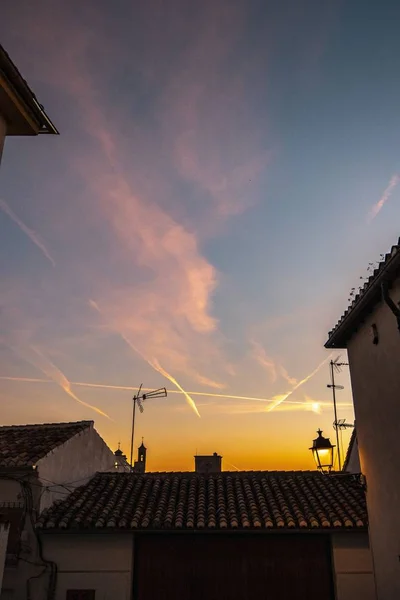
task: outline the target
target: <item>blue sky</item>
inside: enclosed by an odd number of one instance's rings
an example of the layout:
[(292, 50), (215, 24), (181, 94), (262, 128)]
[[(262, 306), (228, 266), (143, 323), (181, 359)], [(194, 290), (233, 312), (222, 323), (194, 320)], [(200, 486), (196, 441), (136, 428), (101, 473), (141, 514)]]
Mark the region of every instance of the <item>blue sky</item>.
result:
[[(400, 10), (398, 2), (282, 2), (252, 1), (151, 2), (114, 5), (104, 1), (57, 3), (5, 2), (0, 30), (2, 42), (62, 134), (58, 137), (8, 138), (2, 160), (0, 183), (1, 368), (1, 419), (4, 424), (95, 418), (97, 428), (110, 445), (128, 447), (132, 389), (140, 383), (151, 388), (165, 385), (172, 391), (167, 400), (150, 401), (136, 428), (149, 447), (150, 469), (191, 469), (193, 453), (219, 451), (232, 468), (311, 468), (308, 447), (318, 426), (333, 438), (327, 363), (295, 390), (330, 355), (323, 347), (328, 333), (347, 306), (350, 288), (359, 286), (368, 266), (397, 241), (400, 212), (398, 77), (400, 46), (397, 27)], [(339, 378), (345, 389), (340, 395), (340, 416), (353, 420), (350, 383), (345, 371)], [(192, 396), (177, 394), (175, 380)]]

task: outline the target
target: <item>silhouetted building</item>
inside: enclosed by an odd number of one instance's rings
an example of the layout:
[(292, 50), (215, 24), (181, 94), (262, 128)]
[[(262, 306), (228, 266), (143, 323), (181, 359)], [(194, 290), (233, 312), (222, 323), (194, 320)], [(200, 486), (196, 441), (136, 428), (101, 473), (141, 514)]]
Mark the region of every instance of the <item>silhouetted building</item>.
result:
[(123, 454), (122, 450), (121, 452), (120, 445), (118, 445), (118, 449), (114, 452), (115, 458), (115, 464), (114, 462), (115, 471), (120, 472), (127, 472), (131, 471), (131, 468), (127, 460), (127, 458), (125, 454)]
[(215, 452), (211, 455), (195, 455), (195, 471), (198, 473), (218, 473), (222, 471), (222, 457)]
[(146, 469), (146, 455), (147, 451), (142, 439), (142, 444), (139, 446), (138, 451), (138, 459), (134, 462), (133, 471), (139, 473), (145, 473)]

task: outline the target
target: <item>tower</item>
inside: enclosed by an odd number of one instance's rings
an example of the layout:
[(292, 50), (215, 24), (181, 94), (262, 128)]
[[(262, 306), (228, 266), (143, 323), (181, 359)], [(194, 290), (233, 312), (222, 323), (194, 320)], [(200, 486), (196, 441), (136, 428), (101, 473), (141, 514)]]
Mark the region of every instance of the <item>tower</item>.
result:
[(145, 473), (146, 467), (146, 457), (147, 449), (144, 445), (142, 437), (142, 442), (138, 449), (138, 457), (134, 464), (133, 470), (136, 472), (141, 473)]
[(118, 449), (114, 452), (115, 458), (114, 466), (116, 471), (119, 472), (127, 472), (131, 470), (129, 463), (127, 462), (126, 455), (125, 456), (120, 448), (120, 444), (118, 442)]

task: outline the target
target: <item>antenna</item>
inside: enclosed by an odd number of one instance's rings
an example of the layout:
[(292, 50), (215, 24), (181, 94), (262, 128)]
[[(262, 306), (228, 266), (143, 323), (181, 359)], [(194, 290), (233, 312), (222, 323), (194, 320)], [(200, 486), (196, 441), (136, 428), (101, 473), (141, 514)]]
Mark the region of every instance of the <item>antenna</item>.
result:
[(334, 430), (335, 429), (339, 429), (340, 431), (349, 428), (354, 428), (355, 426), (354, 424), (346, 423), (346, 419), (339, 419), (338, 421), (333, 423)]
[(167, 391), (165, 387), (146, 392), (141, 394), (143, 384), (140, 384), (138, 391), (133, 398), (132, 421), (131, 438), (130, 463), (131, 469), (133, 466), (133, 459), (134, 437), (135, 420), (136, 404), (138, 407), (141, 414), (144, 411), (143, 402), (147, 399), (162, 397), (167, 397)]
[(330, 362), (331, 384), (328, 384), (327, 387), (332, 389), (333, 400), (334, 410), (334, 422), (333, 426), (336, 432), (336, 437), (338, 457), (338, 462), (339, 470), (340, 472), (342, 467), (341, 463), (341, 459), (339, 437), (339, 432), (340, 428), (339, 423), (337, 416), (336, 393), (336, 389), (343, 390), (345, 386), (337, 385), (335, 384), (334, 373), (341, 373), (341, 366), (348, 366), (348, 363), (339, 361), (341, 354), (335, 360), (331, 360)]

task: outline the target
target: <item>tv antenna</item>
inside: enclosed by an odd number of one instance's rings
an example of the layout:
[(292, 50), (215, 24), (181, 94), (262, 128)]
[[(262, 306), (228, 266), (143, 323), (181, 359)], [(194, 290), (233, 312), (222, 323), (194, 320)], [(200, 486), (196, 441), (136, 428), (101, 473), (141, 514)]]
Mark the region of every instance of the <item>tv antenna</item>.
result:
[(336, 437), (338, 457), (338, 461), (339, 471), (341, 471), (342, 466), (341, 462), (341, 458), (339, 440), (339, 431), (340, 427), (337, 415), (336, 394), (336, 390), (343, 390), (344, 386), (335, 384), (335, 380), (334, 375), (341, 372), (341, 367), (349, 365), (345, 362), (339, 362), (340, 354), (335, 360), (331, 360), (330, 363), (331, 384), (328, 384), (327, 387), (332, 389), (333, 400), (334, 410), (334, 421), (333, 425), (336, 432)]
[(355, 425), (350, 423), (346, 423), (346, 419), (340, 419), (335, 423), (334, 421), (333, 426), (335, 429), (339, 429), (341, 431), (349, 428), (353, 428), (356, 426)]
[(132, 421), (131, 438), (130, 463), (131, 469), (133, 466), (133, 459), (134, 437), (135, 421), (136, 405), (138, 406), (140, 413), (143, 413), (144, 408), (143, 405), (144, 401), (152, 398), (167, 397), (167, 391), (165, 387), (143, 393), (141, 393), (142, 388), (143, 384), (140, 384), (137, 392), (133, 398)]

